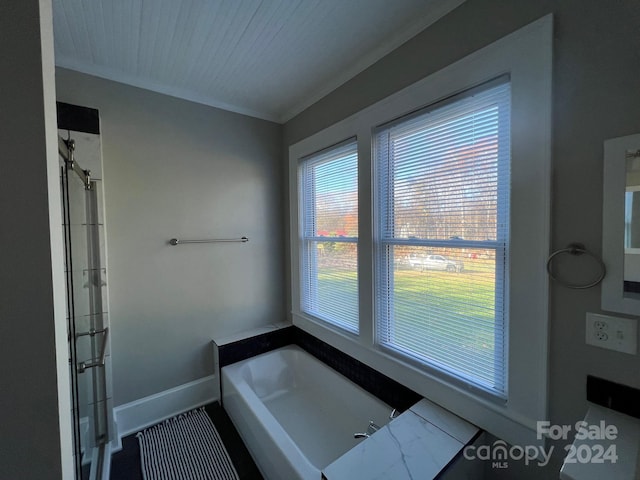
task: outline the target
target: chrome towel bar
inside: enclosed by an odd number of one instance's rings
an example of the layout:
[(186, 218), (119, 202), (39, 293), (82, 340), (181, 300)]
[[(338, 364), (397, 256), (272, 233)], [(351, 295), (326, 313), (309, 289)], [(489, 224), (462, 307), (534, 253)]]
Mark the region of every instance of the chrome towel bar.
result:
[(169, 242), (170, 245), (175, 246), (180, 244), (197, 243), (227, 243), (236, 242), (245, 243), (250, 240), (245, 236), (244, 236), (240, 238), (220, 239), (212, 239), (190, 240), (182, 240), (175, 238), (170, 239)]

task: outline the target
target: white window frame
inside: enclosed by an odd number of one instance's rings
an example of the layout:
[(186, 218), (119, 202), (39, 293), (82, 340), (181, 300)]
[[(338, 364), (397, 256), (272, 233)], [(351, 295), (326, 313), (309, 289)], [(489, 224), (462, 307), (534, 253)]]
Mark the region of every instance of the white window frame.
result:
[[(547, 419), (548, 295), (548, 278), (545, 266), (549, 250), (550, 228), (551, 111), (552, 101), (552, 14), (540, 19), (347, 118), (289, 147), (291, 262), (291, 316), (293, 324), (405, 385), (424, 396), (512, 444), (524, 445), (541, 443), (536, 434), (536, 421)], [(511, 82), (511, 176), (510, 287), (506, 307), (509, 311), (507, 401), (497, 401), (478, 395), (474, 391), (433, 376), (411, 364), (386, 353), (375, 344), (374, 327), (374, 256), (375, 243), (373, 182), (372, 135), (376, 127), (457, 93), (470, 89), (502, 75), (509, 75)], [(300, 158), (350, 137), (358, 138), (359, 176), (359, 246), (358, 250), (359, 306), (359, 336), (348, 335), (302, 314), (299, 301), (299, 245), (297, 165)]]
[[(306, 168), (315, 163), (318, 156), (336, 151), (355, 144), (357, 153), (357, 139), (351, 138), (331, 146), (299, 160), (298, 164), (299, 186), (298, 197), (300, 201), (300, 233), (299, 240), (301, 259), (301, 269), (299, 273), (301, 279), (308, 275), (314, 276), (318, 269), (315, 251), (312, 245), (324, 242), (347, 243), (352, 244), (358, 247), (358, 236), (352, 237), (326, 237), (310, 236), (307, 231), (309, 226), (306, 222), (311, 222), (310, 218), (305, 218), (305, 201), (316, 202), (316, 197), (310, 192), (303, 192), (304, 179)], [(357, 335), (357, 325), (355, 331), (351, 329), (349, 325), (338, 318), (324, 317), (317, 311), (317, 319), (325, 322), (333, 327)], [(311, 292), (307, 292), (306, 301), (312, 304), (317, 302), (317, 291), (318, 287), (317, 281), (310, 285)], [(301, 302), (300, 307), (307, 315), (314, 315), (309, 312), (310, 308), (304, 308), (303, 293), (300, 298)], [(314, 262), (309, 261), (310, 254), (314, 257)]]
[[(372, 160), (374, 172), (374, 194), (378, 200), (374, 208), (374, 215), (376, 224), (375, 241), (376, 280), (375, 285), (376, 292), (390, 292), (395, 281), (386, 247), (390, 246), (439, 247), (459, 249), (465, 248), (490, 249), (496, 251), (495, 280), (495, 287), (502, 286), (503, 296), (496, 300), (495, 311), (495, 320), (501, 335), (508, 329), (508, 312), (507, 308), (509, 295), (508, 283), (509, 277), (509, 234), (508, 227), (510, 223), (509, 206), (509, 165), (496, 165), (497, 201), (496, 219), (498, 223), (504, 222), (507, 228), (496, 228), (497, 239), (484, 241), (456, 239), (412, 238), (394, 237), (384, 238), (384, 232), (388, 227), (383, 219), (391, 215), (387, 210), (393, 196), (391, 183), (395, 172), (382, 173), (389, 168), (388, 163), (378, 164), (380, 158), (374, 146)], [(475, 389), (478, 394), (506, 398), (506, 392), (486, 386), (468, 379), (445, 363), (431, 362), (410, 349), (406, 349), (396, 343), (381, 341), (381, 332), (394, 330), (394, 321), (389, 314), (395, 302), (395, 296), (391, 294), (376, 296), (376, 341), (380, 348), (406, 361), (428, 370), (437, 376), (443, 376), (453, 383), (463, 384), (464, 388)], [(395, 125), (401, 125), (406, 122), (411, 122), (413, 118), (462, 102), (471, 95), (483, 92), (499, 85), (511, 85), (510, 78), (497, 78), (487, 84), (482, 85), (446, 100), (442, 104), (430, 105), (422, 111), (414, 112), (388, 123)], [(379, 134), (389, 128), (388, 124), (373, 130), (372, 142), (376, 143)], [(500, 346), (496, 350), (500, 352), (500, 364), (508, 352), (508, 345)], [(510, 152), (508, 138), (505, 145), (497, 148)], [(503, 365), (506, 378), (508, 362)], [(505, 158), (500, 156), (498, 161), (503, 162)], [(507, 173), (500, 172), (506, 167)], [(502, 115), (510, 116), (503, 111)]]

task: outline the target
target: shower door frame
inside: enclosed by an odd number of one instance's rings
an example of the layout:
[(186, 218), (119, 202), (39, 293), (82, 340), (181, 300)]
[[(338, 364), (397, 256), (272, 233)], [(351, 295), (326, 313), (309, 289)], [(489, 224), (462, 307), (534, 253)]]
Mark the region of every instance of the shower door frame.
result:
[[(100, 249), (98, 221), (98, 205), (96, 191), (97, 185), (88, 170), (83, 170), (74, 159), (75, 142), (71, 139), (65, 140), (59, 139), (59, 152), (64, 161), (61, 173), (62, 185), (65, 245), (66, 285), (68, 316), (68, 334), (73, 415), (73, 423), (75, 463), (75, 475), (78, 480), (83, 479), (82, 468), (83, 453), (90, 458), (89, 480), (100, 480), (104, 473), (106, 456), (110, 453), (107, 447), (110, 441), (109, 416), (107, 402), (105, 360), (109, 330), (102, 317), (103, 301), (101, 292), (103, 267), (100, 263)], [(88, 331), (78, 332), (76, 326), (72, 249), (70, 208), (71, 204), (69, 184), (70, 176), (75, 174), (82, 182), (84, 187), (84, 204), (87, 240), (87, 269), (89, 296), (89, 310), (90, 326)], [(84, 374), (88, 369), (93, 369), (89, 404), (93, 406), (93, 414), (88, 416), (92, 423), (89, 427), (89, 431), (94, 433), (93, 438), (87, 440), (87, 445), (82, 446), (82, 437), (80, 417), (80, 395), (78, 375)], [(77, 340), (87, 341), (83, 337), (89, 337), (91, 344), (91, 358), (84, 360), (78, 358)], [(95, 318), (100, 318), (101, 325), (95, 325)]]

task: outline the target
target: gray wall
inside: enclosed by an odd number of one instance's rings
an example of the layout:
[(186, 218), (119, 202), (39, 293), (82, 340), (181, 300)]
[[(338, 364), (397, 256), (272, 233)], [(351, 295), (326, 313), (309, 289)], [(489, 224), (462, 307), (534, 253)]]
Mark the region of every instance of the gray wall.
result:
[(55, 103), (51, 16), (50, 8), (35, 0), (17, 2), (0, 0), (0, 135), (0, 315), (0, 474), (1, 479), (30, 479), (61, 478), (72, 473), (71, 426), (68, 379), (61, 216), (55, 138)]
[[(58, 100), (98, 108), (101, 114), (110, 306), (112, 342), (114, 407), (214, 373), (210, 339), (265, 324), (284, 320), (283, 230), (281, 125), (268, 122), (58, 68), (56, 75)], [(246, 234), (249, 243), (167, 246), (169, 238), (193, 238), (238, 237)]]
[[(573, 241), (580, 241), (597, 254), (601, 252), (603, 144), (604, 139), (640, 132), (640, 63), (637, 56), (640, 49), (640, 37), (636, 30), (640, 16), (640, 4), (636, 1), (567, 0), (557, 1), (529, 0), (468, 0), (463, 5), (300, 114), (285, 125), (285, 148), (484, 46), (549, 13), (554, 13), (553, 150), (552, 155), (553, 176), (552, 247), (561, 248)], [(586, 410), (585, 383), (588, 373), (640, 388), (640, 357), (585, 346), (585, 312), (600, 312), (600, 289), (570, 290), (552, 284), (550, 311), (550, 420), (555, 423), (570, 424), (583, 417)]]

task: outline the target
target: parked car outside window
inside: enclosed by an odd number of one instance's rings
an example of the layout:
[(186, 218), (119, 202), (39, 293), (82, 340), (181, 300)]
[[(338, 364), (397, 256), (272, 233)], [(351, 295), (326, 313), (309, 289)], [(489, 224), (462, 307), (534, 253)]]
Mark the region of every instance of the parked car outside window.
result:
[(409, 267), (419, 269), (423, 271), (427, 270), (431, 270), (455, 272), (461, 272), (464, 270), (464, 266), (463, 262), (447, 258), (441, 255), (432, 255), (420, 256), (416, 254), (411, 254), (408, 258)]

